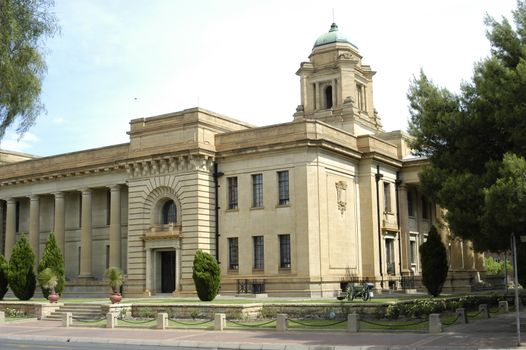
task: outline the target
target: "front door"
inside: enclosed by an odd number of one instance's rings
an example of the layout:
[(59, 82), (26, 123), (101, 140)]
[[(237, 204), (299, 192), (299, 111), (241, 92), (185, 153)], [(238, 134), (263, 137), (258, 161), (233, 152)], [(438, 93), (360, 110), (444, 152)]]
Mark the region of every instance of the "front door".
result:
[(161, 293), (172, 293), (175, 289), (175, 251), (167, 251), (165, 252), (160, 252), (161, 256)]

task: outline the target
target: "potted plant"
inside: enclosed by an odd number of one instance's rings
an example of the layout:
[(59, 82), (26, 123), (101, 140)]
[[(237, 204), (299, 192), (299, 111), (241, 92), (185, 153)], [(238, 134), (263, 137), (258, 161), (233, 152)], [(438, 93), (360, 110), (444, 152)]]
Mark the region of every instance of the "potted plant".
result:
[(119, 291), (120, 288), (123, 284), (125, 280), (124, 275), (121, 269), (117, 267), (109, 267), (105, 273), (105, 279), (108, 284), (112, 290), (112, 294), (110, 297), (112, 304), (118, 303), (121, 301), (122, 297)]
[(56, 273), (50, 268), (46, 268), (38, 274), (38, 281), (40, 285), (43, 289), (48, 289), (50, 292), (48, 296), (49, 303), (56, 303), (59, 299), (59, 295), (55, 293), (55, 289), (58, 283), (58, 277)]

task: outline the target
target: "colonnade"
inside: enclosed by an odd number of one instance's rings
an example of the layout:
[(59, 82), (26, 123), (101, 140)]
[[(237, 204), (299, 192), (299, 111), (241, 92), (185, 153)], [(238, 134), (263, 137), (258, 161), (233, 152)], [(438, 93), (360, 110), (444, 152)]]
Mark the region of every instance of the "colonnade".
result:
[[(81, 188), (80, 239), (80, 271), (79, 278), (93, 278), (92, 271), (92, 192), (92, 188)], [(121, 185), (116, 184), (108, 187), (110, 191), (110, 211), (109, 234), (109, 260), (110, 266), (121, 267), (121, 241), (120, 237), (121, 223)], [(4, 212), (1, 206), (6, 205), (4, 254), (5, 258), (9, 260), (16, 241), (16, 223), (17, 219), (16, 206), (16, 197), (4, 198), (5, 202), (0, 201), (0, 213)], [(28, 241), (37, 259), (40, 255), (39, 248), (40, 224), (40, 197), (47, 194), (33, 194), (29, 197), (29, 224)], [(63, 254), (65, 250), (65, 191), (51, 193), (54, 197), (54, 211), (53, 230), (57, 243)], [(2, 233), (0, 224), (0, 239)]]

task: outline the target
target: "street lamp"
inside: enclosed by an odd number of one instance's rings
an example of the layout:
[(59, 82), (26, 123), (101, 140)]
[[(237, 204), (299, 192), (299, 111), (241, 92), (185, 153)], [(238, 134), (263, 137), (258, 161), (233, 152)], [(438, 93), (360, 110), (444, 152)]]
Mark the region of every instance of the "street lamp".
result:
[[(516, 313), (517, 345), (519, 346), (521, 345), (520, 330), (520, 319), (519, 304), (518, 281), (518, 272), (517, 253), (516, 238), (514, 234), (511, 235), (512, 242), (513, 256), (513, 265), (515, 285), (515, 305)], [(521, 242), (526, 242), (526, 236), (521, 235), (520, 238)]]

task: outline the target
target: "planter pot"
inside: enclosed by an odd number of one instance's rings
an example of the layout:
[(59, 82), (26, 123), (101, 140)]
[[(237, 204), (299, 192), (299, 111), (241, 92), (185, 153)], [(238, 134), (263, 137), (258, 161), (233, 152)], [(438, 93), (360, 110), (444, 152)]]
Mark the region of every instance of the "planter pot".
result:
[(52, 303), (56, 303), (59, 299), (59, 295), (57, 294), (49, 294), (48, 297), (49, 302)]
[(115, 293), (110, 296), (110, 299), (113, 305), (114, 304), (119, 303), (122, 299), (122, 297), (120, 293)]

